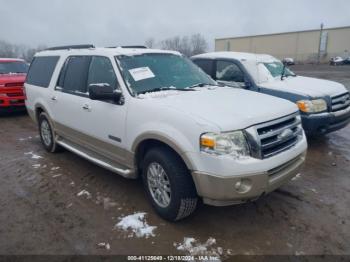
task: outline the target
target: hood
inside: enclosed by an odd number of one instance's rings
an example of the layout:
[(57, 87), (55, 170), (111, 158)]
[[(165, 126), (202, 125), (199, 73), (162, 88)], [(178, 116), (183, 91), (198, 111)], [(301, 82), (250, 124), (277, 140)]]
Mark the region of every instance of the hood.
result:
[(0, 74), (0, 84), (13, 83), (24, 83), (26, 76), (26, 74)]
[(348, 91), (342, 84), (332, 81), (314, 78), (299, 76), (294, 77), (290, 77), (286, 78), (282, 81), (278, 79), (267, 82), (261, 83), (260, 86), (263, 87), (276, 90), (289, 92), (292, 93), (296, 93), (304, 96), (308, 96), (312, 98), (315, 98), (329, 96), (333, 97), (344, 93)]
[(264, 122), (276, 119), (294, 113), (298, 111), (296, 105), (286, 100), (254, 92), (238, 89), (226, 87), (213, 88), (204, 89), (200, 91), (177, 91), (167, 92), (162, 95), (159, 93), (154, 93), (154, 96), (148, 95), (140, 99), (147, 100), (153, 106), (162, 106), (174, 109), (190, 116), (194, 119), (200, 119), (216, 125), (222, 132), (242, 129)]

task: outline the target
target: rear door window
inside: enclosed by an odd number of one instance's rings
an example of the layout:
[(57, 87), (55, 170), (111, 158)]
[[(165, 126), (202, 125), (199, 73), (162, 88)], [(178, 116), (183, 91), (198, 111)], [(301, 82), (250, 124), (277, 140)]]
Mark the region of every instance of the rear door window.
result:
[(59, 88), (66, 92), (76, 93), (81, 94), (87, 94), (87, 80), (89, 68), (91, 60), (91, 56), (73, 56), (68, 58), (64, 67), (61, 72), (61, 74), (58, 83)]
[(27, 73), (26, 83), (32, 85), (46, 88), (49, 86), (51, 79), (53, 73), (56, 67), (59, 57), (57, 56), (50, 56), (48, 57), (35, 57), (32, 62), (30, 66), (28, 74)]
[(227, 61), (217, 61), (216, 72), (216, 80), (221, 81), (229, 82), (233, 82), (244, 83), (244, 74), (241, 70), (235, 63)]

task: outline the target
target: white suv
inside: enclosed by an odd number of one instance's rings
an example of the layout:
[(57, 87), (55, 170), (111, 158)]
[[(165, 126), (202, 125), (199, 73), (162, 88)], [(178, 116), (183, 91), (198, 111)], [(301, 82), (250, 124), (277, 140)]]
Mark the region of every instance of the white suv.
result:
[(296, 105), (283, 99), (227, 87), (220, 87), (197, 66), (177, 52), (140, 48), (95, 48), (91, 46), (71, 46), (51, 49), (36, 54), (29, 71), (25, 85), (27, 99), (26, 104), (29, 114), (38, 124), (43, 147), (54, 153), (61, 146), (95, 163), (127, 178), (143, 177), (145, 189), (153, 206), (159, 215), (168, 220), (175, 221), (189, 216), (196, 208), (199, 198), (209, 205), (228, 205), (241, 203), (256, 199), (265, 194), (272, 191), (298, 174), (305, 157), (307, 144)]

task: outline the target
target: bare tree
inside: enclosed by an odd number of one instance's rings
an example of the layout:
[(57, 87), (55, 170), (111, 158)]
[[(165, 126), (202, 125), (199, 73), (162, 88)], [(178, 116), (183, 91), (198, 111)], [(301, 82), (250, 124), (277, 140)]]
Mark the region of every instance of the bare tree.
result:
[(191, 37), (192, 55), (196, 55), (199, 54), (204, 53), (206, 52), (208, 48), (208, 44), (204, 37), (200, 34), (195, 34), (191, 36)]
[(175, 37), (165, 39), (160, 42), (160, 45), (162, 49), (169, 50), (173, 50), (180, 51), (181, 47), (181, 38), (179, 36), (175, 36)]
[(189, 57), (198, 54), (206, 52), (208, 46), (207, 42), (203, 36), (199, 34), (195, 34), (191, 36), (182, 36), (184, 37), (177, 36), (170, 38), (168, 38), (160, 42), (160, 45), (161, 49), (178, 51), (185, 55)]
[(145, 42), (145, 46), (149, 48), (155, 48), (156, 46), (156, 42), (154, 38), (152, 37), (150, 38), (148, 38)]
[(11, 58), (21, 58), (29, 62), (31, 61), (36, 52), (40, 51), (46, 48), (45, 46), (39, 46), (35, 48), (33, 48), (23, 45), (17, 45), (9, 43), (5, 41), (0, 41), (0, 57)]
[(0, 57), (11, 58), (16, 56), (14, 48), (14, 46), (10, 44), (9, 43), (4, 41), (0, 41)]

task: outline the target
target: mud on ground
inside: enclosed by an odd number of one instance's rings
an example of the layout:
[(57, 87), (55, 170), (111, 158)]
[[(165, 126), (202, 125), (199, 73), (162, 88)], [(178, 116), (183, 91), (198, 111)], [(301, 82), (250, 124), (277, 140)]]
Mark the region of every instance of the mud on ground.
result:
[[(221, 254), (222, 258), (235, 254), (350, 254), (350, 127), (317, 139), (310, 140), (308, 158), (300, 176), (278, 190), (255, 202), (237, 206), (221, 208), (202, 206), (194, 217), (176, 224), (168, 223), (157, 217), (147, 201), (140, 182), (127, 180), (97, 166), (67, 151), (56, 154), (48, 154), (42, 147), (37, 134), (37, 128), (27, 115), (10, 115), (0, 119), (0, 254), (148, 254), (190, 254), (189, 247), (201, 245), (209, 253)], [(145, 218), (149, 226), (155, 226), (154, 236), (138, 238), (133, 232), (127, 232), (115, 227), (120, 218), (137, 212), (146, 212)], [(350, 67), (308, 66), (296, 66), (292, 69), (302, 75), (308, 75), (337, 80), (350, 85)], [(185, 238), (191, 238), (196, 240), (187, 239), (189, 246), (181, 246)]]

